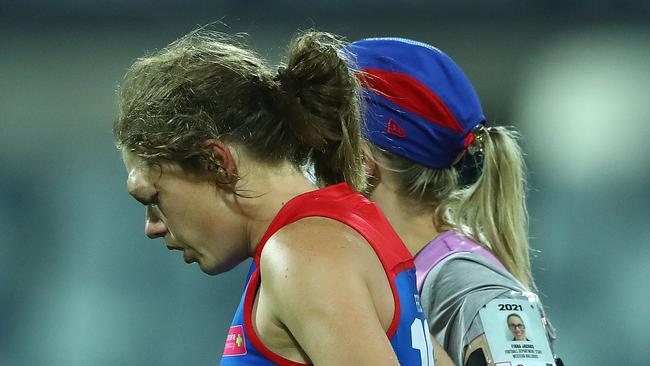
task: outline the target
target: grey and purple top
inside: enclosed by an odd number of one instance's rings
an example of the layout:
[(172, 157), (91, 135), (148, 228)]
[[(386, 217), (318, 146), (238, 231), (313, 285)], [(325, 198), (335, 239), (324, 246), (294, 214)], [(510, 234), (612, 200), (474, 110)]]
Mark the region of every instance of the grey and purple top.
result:
[[(471, 239), (457, 231), (451, 230), (440, 234), (422, 249), (415, 257), (417, 284), (423, 308), (428, 320), (431, 333), (449, 354), (455, 364), (461, 365), (465, 347), (474, 339), (484, 333), (479, 314), (480, 309), (495, 298), (525, 298), (539, 302), (537, 295), (527, 291), (521, 283), (511, 274), (506, 269), (492, 253)], [(555, 331), (551, 325), (547, 324), (547, 333), (552, 348), (555, 337)], [(538, 305), (544, 322), (545, 317), (543, 307)]]

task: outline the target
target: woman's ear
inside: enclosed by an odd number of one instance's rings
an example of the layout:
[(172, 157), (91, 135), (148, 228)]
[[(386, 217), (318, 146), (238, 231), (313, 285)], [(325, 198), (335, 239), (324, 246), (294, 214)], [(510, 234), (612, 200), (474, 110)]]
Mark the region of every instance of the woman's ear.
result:
[(237, 174), (237, 163), (233, 154), (229, 146), (222, 141), (215, 139), (209, 139), (204, 141), (202, 145), (205, 149), (211, 152), (216, 160), (220, 162), (220, 166), (224, 171), (225, 175), (228, 177), (235, 177)]

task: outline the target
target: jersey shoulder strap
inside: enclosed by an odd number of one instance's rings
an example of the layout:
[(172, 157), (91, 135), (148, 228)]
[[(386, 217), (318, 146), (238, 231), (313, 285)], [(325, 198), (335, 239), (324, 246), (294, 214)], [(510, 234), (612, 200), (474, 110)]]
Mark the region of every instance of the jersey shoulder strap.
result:
[(450, 230), (439, 235), (426, 245), (415, 257), (414, 263), (416, 268), (417, 290), (421, 293), (426, 277), (433, 268), (444, 259), (455, 253), (466, 252), (475, 253), (496, 264), (502, 268), (504, 268), (498, 259), (489, 251), (479, 244), (455, 230)]

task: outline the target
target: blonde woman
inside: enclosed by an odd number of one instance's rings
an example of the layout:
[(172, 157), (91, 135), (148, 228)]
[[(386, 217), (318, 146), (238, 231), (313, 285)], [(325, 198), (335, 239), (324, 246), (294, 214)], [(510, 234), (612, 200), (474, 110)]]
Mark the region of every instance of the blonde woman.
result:
[[(538, 309), (537, 315), (545, 344), (538, 347), (549, 347), (555, 334), (547, 323), (535, 293), (535, 287), (530, 268), (525, 191), (524, 161), (513, 130), (502, 126), (487, 127), (477, 95), (461, 69), (443, 52), (427, 44), (399, 38), (376, 38), (354, 42), (345, 49), (354, 57), (358, 77), (363, 85), (367, 109), (364, 114), (365, 132), (371, 144), (368, 150), (370, 178), (367, 194), (384, 212), (415, 258), (422, 303), (428, 318), (431, 333), (457, 365), (477, 365), (494, 364), (489, 345), (497, 341), (506, 341), (507, 329), (500, 329), (494, 335), (488, 332), (490, 318), (508, 315), (503, 313), (485, 313), (497, 299), (513, 299), (518, 310), (522, 300)], [(478, 178), (466, 185), (461, 185), (458, 168), (462, 159), (476, 163), (480, 172)]]

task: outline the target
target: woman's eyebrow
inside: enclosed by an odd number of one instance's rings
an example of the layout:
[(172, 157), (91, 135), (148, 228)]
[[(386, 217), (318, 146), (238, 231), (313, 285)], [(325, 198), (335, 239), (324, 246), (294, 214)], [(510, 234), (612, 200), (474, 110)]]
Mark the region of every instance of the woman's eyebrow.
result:
[(132, 197), (143, 205), (146, 206), (151, 204), (154, 203), (155, 199), (155, 195), (153, 195), (149, 197), (146, 198), (135, 194), (131, 194)]
[(142, 205), (147, 206), (149, 204), (148, 200), (145, 199), (140, 197), (134, 196), (133, 196), (135, 200), (136, 200), (142, 204)]

